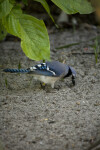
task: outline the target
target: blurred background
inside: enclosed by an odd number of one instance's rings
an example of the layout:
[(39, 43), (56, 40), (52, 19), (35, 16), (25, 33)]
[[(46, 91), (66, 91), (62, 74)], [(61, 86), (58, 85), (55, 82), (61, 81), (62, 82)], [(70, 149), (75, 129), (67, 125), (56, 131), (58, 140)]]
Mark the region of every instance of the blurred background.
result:
[[(91, 1), (92, 5), (95, 7), (96, 11), (93, 13), (84, 15), (79, 13), (70, 15), (66, 14), (51, 1), (49, 0), (47, 0), (47, 2), (50, 8), (51, 15), (52, 15), (54, 19), (56, 24), (57, 24), (59, 28), (57, 29), (55, 25), (45, 10), (41, 4), (37, 2), (32, 0), (28, 0), (28, 2), (26, 6), (21, 0), (16, 0), (21, 7), (24, 13), (30, 14), (31, 15), (39, 19), (42, 19), (44, 21), (49, 33), (56, 31), (56, 30), (65, 29), (65, 28), (69, 30), (76, 30), (80, 28), (91, 29), (99, 29), (100, 21), (100, 5), (99, 7), (100, 2), (97, 0), (98, 1), (90, 0), (87, 1)], [(5, 40), (12, 40), (12, 36), (8, 35)], [(17, 38), (19, 41), (20, 39)], [(23, 1), (26, 2), (26, 0)], [(15, 38), (17, 37), (13, 37)]]

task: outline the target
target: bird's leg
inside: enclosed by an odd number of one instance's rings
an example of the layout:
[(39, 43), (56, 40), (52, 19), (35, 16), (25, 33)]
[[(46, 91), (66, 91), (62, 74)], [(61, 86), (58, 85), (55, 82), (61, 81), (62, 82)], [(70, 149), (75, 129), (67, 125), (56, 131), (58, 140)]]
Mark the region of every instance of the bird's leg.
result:
[(54, 83), (53, 84), (52, 82), (51, 87), (54, 88)]
[(46, 85), (47, 84), (43, 83), (40, 82), (41, 87), (44, 91), (46, 86)]
[(53, 89), (59, 90), (61, 87), (59, 84), (56, 88), (55, 85), (55, 83), (52, 83), (51, 86)]

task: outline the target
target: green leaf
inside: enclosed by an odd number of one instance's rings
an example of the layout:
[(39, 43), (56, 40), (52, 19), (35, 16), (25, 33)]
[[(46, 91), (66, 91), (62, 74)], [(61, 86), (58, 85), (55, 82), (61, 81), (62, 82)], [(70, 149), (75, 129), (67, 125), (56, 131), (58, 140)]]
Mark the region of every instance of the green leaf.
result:
[(9, 0), (10, 3), (14, 5), (16, 2), (16, 0)]
[(39, 20), (34, 17), (20, 13), (20, 15), (18, 10), (18, 12), (13, 9), (9, 15), (5, 18), (3, 19), (3, 23), (8, 32), (9, 33), (19, 37), (20, 39), (21, 37), (21, 46), (23, 50), (27, 57), (34, 60), (49, 60), (50, 58), (50, 47), (48, 34), (44, 23), (42, 20)]
[(0, 5), (3, 1), (5, 0), (0, 0)]
[(9, 33), (20, 38), (21, 38), (21, 30), (20, 27), (21, 29), (20, 25), (19, 20), (18, 16), (19, 18), (18, 14), (14, 13), (17, 11), (12, 10), (8, 16), (3, 18), (2, 21), (3, 21), (3, 25), (4, 25), (8, 33)]
[(3, 17), (7, 16), (10, 12), (13, 7), (13, 5), (8, 1), (10, 0), (4, 0), (0, 2), (0, 19)]
[(5, 36), (6, 38), (7, 32), (2, 24), (2, 21), (0, 19), (0, 41), (3, 40), (4, 40)]
[(20, 20), (22, 37), (20, 38), (22, 39), (21, 44), (23, 50), (28, 57), (32, 59), (39, 60), (49, 60), (50, 58), (50, 47), (49, 40), (46, 28), (44, 22), (41, 20), (39, 20), (34, 17), (27, 15), (23, 15), (21, 19)]
[(46, 0), (33, 0), (39, 2), (40, 2), (44, 8), (47, 12), (50, 17), (54, 23), (55, 23), (54, 19), (51, 14), (50, 11), (48, 3), (47, 4)]
[(88, 14), (93, 12), (94, 10), (92, 6), (91, 7), (91, 3), (86, 0), (50, 0), (54, 3), (65, 12), (68, 14), (72, 14), (80, 12), (78, 13), (82, 14)]

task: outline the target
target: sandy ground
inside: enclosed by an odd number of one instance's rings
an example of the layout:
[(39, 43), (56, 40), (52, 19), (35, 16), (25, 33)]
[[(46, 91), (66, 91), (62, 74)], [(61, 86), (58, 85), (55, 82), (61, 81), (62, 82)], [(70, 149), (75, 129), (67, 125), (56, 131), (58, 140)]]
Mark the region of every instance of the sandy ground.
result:
[[(94, 43), (94, 40), (90, 40), (93, 38), (100, 32), (92, 29), (88, 30), (80, 29), (74, 32), (66, 30), (50, 34), (51, 50), (51, 58), (54, 60), (65, 61), (69, 65), (75, 68), (77, 73), (76, 84), (77, 85), (73, 86), (70, 78), (60, 81), (55, 85), (56, 89), (53, 89), (48, 85), (45, 90), (42, 89), (39, 82), (34, 81), (30, 75), (24, 74), (16, 74), (4, 73), (1, 69), (8, 68), (18, 68), (18, 64), (20, 63), (22, 68), (27, 68), (36, 64), (36, 62), (28, 59), (21, 50), (19, 42), (1, 42), (0, 45), (0, 104), (0, 140), (2, 147), (0, 149), (9, 150), (96, 150), (100, 150), (100, 136), (100, 59), (98, 63), (99, 64), (95, 64), (94, 50), (90, 45)], [(54, 48), (64, 45), (70, 44), (76, 42), (82, 42), (81, 44), (72, 46), (71, 47), (57, 50)], [(99, 145), (96, 144), (98, 141)]]

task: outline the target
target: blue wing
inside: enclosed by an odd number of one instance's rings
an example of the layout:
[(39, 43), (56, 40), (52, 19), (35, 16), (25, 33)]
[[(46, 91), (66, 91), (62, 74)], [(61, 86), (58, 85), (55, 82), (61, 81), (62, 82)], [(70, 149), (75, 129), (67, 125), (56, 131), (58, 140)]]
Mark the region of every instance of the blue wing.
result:
[(42, 75), (47, 76), (54, 76), (53, 73), (50, 72), (46, 70), (36, 70), (34, 71), (30, 71), (29, 74), (31, 74)]
[(57, 61), (53, 61), (51, 62), (47, 62), (47, 66), (49, 66), (50, 70), (54, 71), (57, 76), (66, 75), (67, 74), (69, 70), (69, 66), (68, 66), (65, 64), (61, 63)]
[(34, 74), (48, 76), (56, 76), (55, 73), (56, 72), (51, 71), (47, 65), (46, 63), (41, 63), (43, 64), (39, 64), (29, 68), (30, 72), (29, 70), (29, 74)]
[(69, 67), (64, 64), (61, 63), (57, 61), (51, 61), (53, 62), (48, 62), (36, 65), (36, 66), (28, 68), (30, 69), (29, 73), (38, 74), (38, 75), (51, 76), (60, 76), (64, 74), (67, 74), (69, 69)]

